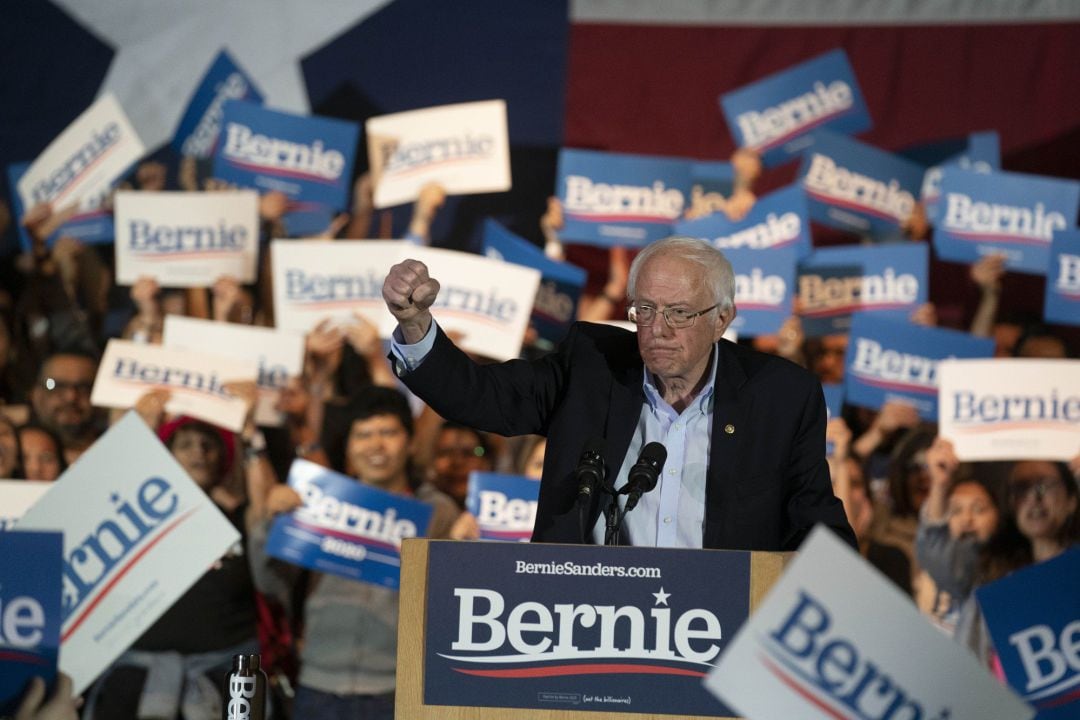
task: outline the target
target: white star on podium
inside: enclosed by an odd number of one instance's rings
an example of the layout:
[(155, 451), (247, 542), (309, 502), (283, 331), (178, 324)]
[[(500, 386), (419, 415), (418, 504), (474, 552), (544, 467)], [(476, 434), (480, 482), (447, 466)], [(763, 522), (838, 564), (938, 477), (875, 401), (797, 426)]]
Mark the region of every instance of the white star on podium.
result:
[(658, 593), (652, 593), (655, 598), (655, 605), (668, 605), (667, 601), (671, 594), (664, 591), (663, 587), (661, 587)]
[(57, 5), (117, 51), (99, 93), (114, 93), (146, 146), (153, 149), (172, 138), (180, 117), (200, 79), (220, 50), (225, 47), (261, 90), (269, 107), (305, 114), (310, 108), (299, 61), (391, 0), (263, 0), (257, 3), (246, 0), (191, 0), (134, 4), (112, 0), (52, 0)]

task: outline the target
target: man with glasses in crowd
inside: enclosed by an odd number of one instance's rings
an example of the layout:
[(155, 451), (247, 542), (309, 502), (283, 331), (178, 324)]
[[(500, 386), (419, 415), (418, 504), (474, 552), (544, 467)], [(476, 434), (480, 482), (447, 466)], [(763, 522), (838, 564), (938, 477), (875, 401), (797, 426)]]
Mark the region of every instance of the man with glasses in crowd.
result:
[(69, 465), (97, 439), (104, 430), (104, 416), (91, 405), (90, 397), (98, 366), (97, 360), (90, 356), (74, 353), (60, 352), (52, 355), (43, 362), (37, 381), (30, 394), (33, 416), (36, 421), (57, 435), (62, 442), (65, 459)]
[(702, 240), (673, 236), (645, 247), (632, 262), (628, 282), (629, 319), (637, 325), (637, 334), (610, 326), (576, 323), (555, 353), (532, 362), (519, 360), (480, 366), (456, 348), (432, 319), (429, 309), (440, 288), (422, 263), (411, 259), (392, 267), (383, 287), (384, 300), (398, 322), (390, 359), (405, 384), (443, 416), (499, 435), (542, 434), (548, 442), (533, 541), (603, 542), (605, 508), (616, 496), (610, 490), (581, 497), (575, 469), (588, 439), (603, 439), (607, 480), (617, 491), (646, 443), (662, 442), (668, 457), (656, 489), (644, 495), (635, 511), (627, 515), (623, 541), (636, 545), (757, 550), (795, 550), (816, 523), (826, 523), (854, 547), (857, 541), (834, 494), (825, 457), (825, 407), (820, 385), (812, 374), (789, 362), (720, 339), (735, 317), (733, 269), (723, 254)]

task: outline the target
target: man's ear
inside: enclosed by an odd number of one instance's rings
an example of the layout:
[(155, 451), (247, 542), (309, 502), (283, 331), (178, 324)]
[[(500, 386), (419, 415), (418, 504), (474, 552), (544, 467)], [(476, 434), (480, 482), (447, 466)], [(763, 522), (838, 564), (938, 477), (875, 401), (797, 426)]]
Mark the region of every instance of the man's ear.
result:
[(736, 307), (733, 305), (723, 311), (718, 310), (714, 330), (714, 342), (719, 341), (736, 316)]

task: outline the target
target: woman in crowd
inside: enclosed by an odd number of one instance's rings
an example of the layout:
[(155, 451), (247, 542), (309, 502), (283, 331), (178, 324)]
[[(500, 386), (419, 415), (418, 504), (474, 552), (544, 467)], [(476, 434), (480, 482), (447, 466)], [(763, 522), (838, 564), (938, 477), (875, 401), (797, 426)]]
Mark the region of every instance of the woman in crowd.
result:
[(916, 538), (916, 552), (918, 561), (934, 582), (938, 593), (930, 615), (940, 627), (951, 635), (954, 631), (960, 609), (969, 596), (974, 582), (979, 553), (998, 528), (1000, 518), (1004, 511), (996, 492), (988, 483), (978, 477), (956, 476), (959, 465), (951, 442), (938, 436), (926, 453), (927, 470), (930, 478), (929, 492), (919, 514), (919, 522)]
[[(980, 553), (975, 579), (975, 586), (995, 581), (1020, 568), (1049, 560), (1080, 542), (1080, 519), (1077, 472), (1080, 458), (1074, 458), (1071, 469), (1066, 463), (1037, 460), (1017, 461), (1010, 470), (1006, 484), (1007, 508), (997, 530), (988, 540)], [(956, 627), (956, 639), (974, 652), (984, 666), (997, 667), (997, 657), (976, 600), (972, 595), (963, 606)]]
[[(259, 653), (256, 631), (256, 597), (244, 544), (240, 541), (221, 558), (110, 667), (90, 691), (84, 716), (89, 720), (126, 720), (139, 717), (182, 717), (186, 720), (216, 720), (223, 715), (223, 679), (236, 653)], [(246, 502), (245, 479), (254, 487), (266, 487), (268, 465), (250, 420), (244, 433), (250, 442), (243, 453), (243, 471), (236, 468), (237, 440), (231, 432), (189, 417), (167, 419), (163, 411), (169, 392), (156, 389), (145, 394), (135, 406), (194, 482), (205, 492), (243, 535), (246, 530), (245, 516), (258, 501), (257, 496), (250, 505)], [(232, 390), (251, 403), (255, 398), (254, 384)]]
[(41, 425), (34, 423), (21, 426), (18, 430), (18, 436), (21, 453), (21, 460), (26, 479), (53, 482), (62, 474), (67, 467), (60, 439), (52, 432)]

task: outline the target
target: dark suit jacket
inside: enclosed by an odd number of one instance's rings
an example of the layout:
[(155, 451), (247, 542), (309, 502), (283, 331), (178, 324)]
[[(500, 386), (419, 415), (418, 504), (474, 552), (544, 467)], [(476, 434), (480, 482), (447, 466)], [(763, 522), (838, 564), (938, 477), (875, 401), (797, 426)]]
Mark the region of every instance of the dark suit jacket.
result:
[[(605, 461), (610, 473), (618, 471), (629, 446), (643, 405), (643, 365), (634, 333), (610, 326), (576, 322), (557, 351), (536, 361), (514, 360), (490, 366), (474, 363), (439, 330), (433, 349), (416, 370), (402, 375), (405, 384), (443, 416), (491, 432), (509, 436), (533, 433), (547, 436), (548, 440), (533, 541), (574, 543), (591, 542), (591, 529), (609, 496), (595, 493), (586, 513), (577, 511), (575, 469), (585, 443), (592, 438), (606, 439)], [(854, 547), (856, 542), (842, 506), (834, 496), (825, 456), (825, 407), (819, 382), (812, 374), (790, 362), (721, 340), (715, 385), (713, 428), (708, 466), (703, 546), (707, 548), (753, 550), (794, 550), (817, 522), (831, 526)]]

